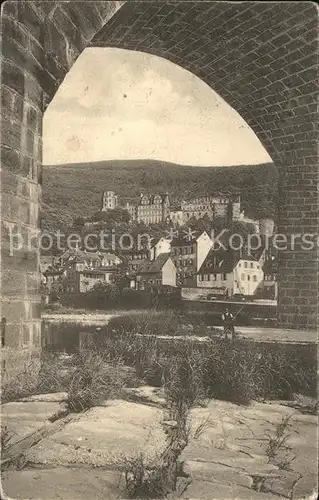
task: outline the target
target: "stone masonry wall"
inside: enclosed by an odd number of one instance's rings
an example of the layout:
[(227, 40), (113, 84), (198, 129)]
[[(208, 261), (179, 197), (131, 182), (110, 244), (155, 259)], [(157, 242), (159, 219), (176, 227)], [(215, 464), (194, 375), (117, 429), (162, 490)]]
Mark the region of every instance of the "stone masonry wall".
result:
[[(41, 337), (39, 283), (39, 263), (36, 239), (41, 199), (42, 165), (42, 115), (74, 61), (106, 21), (120, 6), (120, 2), (99, 2), (89, 6), (84, 2), (72, 4), (51, 2), (19, 2), (7, 1), (2, 6), (1, 30), (2, 36), (1, 73), (1, 109), (2, 113), (1, 134), (1, 317), (6, 319), (2, 357), (2, 377), (20, 372), (26, 368), (32, 355), (38, 356), (41, 348)], [(10, 242), (20, 249), (10, 249)], [(20, 237), (12, 236), (19, 233)]]

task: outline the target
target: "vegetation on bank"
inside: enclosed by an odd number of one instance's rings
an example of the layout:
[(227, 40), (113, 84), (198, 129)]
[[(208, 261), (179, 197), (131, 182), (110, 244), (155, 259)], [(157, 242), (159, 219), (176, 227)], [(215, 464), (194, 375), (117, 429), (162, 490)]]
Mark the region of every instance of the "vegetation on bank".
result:
[[(195, 400), (203, 398), (216, 398), (247, 405), (251, 400), (278, 399), (291, 399), (295, 393), (316, 398), (317, 374), (317, 360), (316, 345), (310, 343), (306, 345), (275, 343), (263, 343), (239, 338), (233, 343), (212, 335), (209, 341), (201, 342), (190, 339), (186, 342), (174, 338), (185, 326), (181, 325), (181, 317), (176, 316), (170, 311), (137, 312), (133, 314), (112, 318), (106, 326), (97, 328), (92, 326), (69, 323), (50, 324), (50, 328), (60, 332), (61, 342), (60, 351), (66, 339), (70, 342), (71, 352), (76, 350), (79, 331), (86, 331), (85, 340), (81, 350), (66, 361), (53, 352), (43, 352), (39, 376), (32, 361), (19, 376), (3, 385), (2, 402), (11, 401), (30, 394), (63, 391), (71, 393), (70, 400), (85, 400), (78, 407), (91, 406), (89, 392), (93, 394), (93, 404), (101, 398), (107, 398), (119, 393), (120, 389), (132, 379), (157, 387), (166, 386), (169, 381), (181, 386), (183, 391)], [(77, 403), (72, 402), (70, 406), (77, 407)], [(181, 370), (190, 370), (181, 375)]]

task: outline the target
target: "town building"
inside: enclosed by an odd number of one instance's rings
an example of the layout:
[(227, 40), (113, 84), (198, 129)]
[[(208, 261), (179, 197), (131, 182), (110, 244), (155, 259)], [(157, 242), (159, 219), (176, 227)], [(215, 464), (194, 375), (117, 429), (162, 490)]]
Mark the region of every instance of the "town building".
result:
[(46, 289), (48, 294), (50, 294), (53, 292), (62, 292), (64, 287), (63, 283), (64, 281), (65, 273), (64, 269), (51, 267), (44, 271), (42, 275), (41, 276), (41, 281), (43, 285), (44, 285)]
[(170, 240), (163, 237), (154, 240), (151, 244), (149, 255), (150, 260), (155, 260), (160, 254), (165, 253), (170, 253), (171, 251), (171, 244)]
[(184, 225), (185, 225), (186, 220), (185, 213), (181, 210), (173, 210), (171, 211), (170, 212), (170, 220), (172, 223), (174, 227), (180, 227)]
[(78, 249), (70, 249), (64, 252), (60, 257), (56, 258), (56, 264), (50, 267), (42, 274), (43, 278), (43, 283), (51, 294), (52, 291), (63, 292), (84, 292), (88, 291), (99, 281), (111, 282), (112, 276), (118, 272), (119, 267), (122, 263), (122, 259), (113, 253), (109, 252), (88, 252), (82, 250)]
[(64, 290), (67, 291), (73, 291), (83, 293), (90, 291), (98, 282), (112, 283), (114, 275), (117, 273), (118, 269), (114, 267), (114, 268), (108, 267), (110, 268), (106, 268), (94, 269), (90, 270), (86, 269), (77, 273), (76, 276), (77, 280), (75, 284), (74, 290)]
[(170, 202), (168, 194), (159, 194), (153, 195), (141, 194), (140, 200), (137, 206), (136, 211), (136, 218), (138, 223), (142, 222), (147, 225), (158, 224), (164, 222), (169, 221), (170, 211)]
[(274, 258), (267, 260), (266, 261), (263, 267), (264, 276), (264, 280), (261, 287), (259, 295), (263, 298), (268, 299), (277, 300), (278, 296), (278, 260)]
[(118, 206), (119, 202), (118, 197), (114, 191), (104, 191), (102, 197), (102, 204), (101, 211), (113, 210), (114, 209)]
[(153, 285), (168, 285), (176, 288), (177, 278), (177, 271), (174, 263), (169, 253), (162, 253), (154, 260), (150, 261), (146, 261), (143, 266), (136, 271), (136, 290), (144, 290)]
[(132, 221), (136, 221), (137, 217), (137, 204), (134, 204), (130, 202), (127, 202), (125, 206), (125, 208), (129, 214), (131, 222)]
[(88, 256), (84, 253), (79, 253), (69, 260), (64, 269), (63, 278), (63, 289), (65, 292), (78, 293), (82, 293), (90, 291), (98, 281), (111, 283), (113, 277), (118, 271), (118, 264), (115, 265), (116, 259), (110, 260), (107, 261), (108, 265), (102, 265), (104, 258), (100, 258), (98, 262), (93, 258), (92, 260), (88, 260)]
[(263, 267), (265, 251), (261, 249), (248, 253), (246, 250), (234, 251), (230, 249), (226, 250), (211, 250), (197, 273), (197, 286), (200, 288), (209, 288), (217, 296), (221, 295), (229, 298), (236, 294), (241, 294), (247, 296), (254, 296), (258, 288), (263, 281), (264, 277)]
[(41, 255), (39, 264), (40, 266), (40, 272), (42, 275), (48, 270), (55, 264), (55, 258), (52, 256)]
[(196, 286), (196, 274), (204, 261), (213, 245), (213, 243), (206, 231), (201, 232), (199, 231), (191, 231), (188, 235), (185, 231), (184, 237), (173, 238), (171, 244), (171, 256), (177, 270), (177, 274), (178, 284), (192, 286)]
[[(211, 220), (221, 217), (225, 218), (229, 222), (239, 219), (240, 213), (240, 195), (233, 195), (218, 194), (208, 197), (202, 197), (187, 201), (181, 201), (181, 209), (183, 216), (184, 225), (188, 221), (194, 218), (198, 220), (202, 218), (207, 217)], [(174, 213), (172, 218), (177, 219), (177, 214)]]

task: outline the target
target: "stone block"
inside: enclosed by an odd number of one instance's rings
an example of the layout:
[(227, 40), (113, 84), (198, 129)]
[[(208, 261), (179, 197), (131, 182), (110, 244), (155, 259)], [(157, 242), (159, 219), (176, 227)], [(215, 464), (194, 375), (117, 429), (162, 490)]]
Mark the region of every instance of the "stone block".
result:
[(41, 122), (42, 118), (40, 113), (37, 109), (32, 106), (28, 106), (27, 111), (27, 127), (35, 134), (38, 130), (39, 126), (39, 122)]
[(10, 120), (3, 116), (1, 126), (2, 124), (1, 131), (1, 144), (8, 147), (16, 150), (20, 150), (21, 144), (21, 124), (17, 121)]
[(44, 40), (43, 39), (43, 22), (40, 15), (39, 11), (32, 8), (32, 3), (26, 2), (19, 2), (17, 16), (19, 23), (21, 23), (34, 38), (40, 41)]
[(2, 9), (2, 16), (7, 16), (14, 19), (17, 19), (18, 9), (18, 2), (15, 0), (8, 0), (4, 2), (1, 7)]
[[(102, 26), (102, 19), (101, 14), (107, 17), (107, 12), (105, 12), (105, 6), (98, 3), (94, 3), (90, 5), (82, 3), (79, 9), (74, 3), (73, 5), (69, 3), (64, 5), (63, 9), (72, 22), (74, 26), (78, 26), (85, 39), (89, 39), (96, 33), (97, 33)], [(103, 10), (100, 14), (101, 6)]]
[(27, 153), (31, 158), (32, 156), (33, 158), (35, 146), (34, 148), (35, 139), (34, 132), (33, 134), (32, 130), (28, 129), (26, 132), (26, 143)]
[[(81, 52), (85, 46), (85, 40), (84, 35), (86, 24), (86, 20), (83, 16), (81, 22), (79, 19), (77, 24), (74, 24), (66, 14), (61, 4), (59, 4), (55, 10), (52, 16), (52, 21), (62, 34), (63, 33), (67, 38), (69, 43), (73, 45), (77, 50), (79, 52)], [(82, 5), (77, 5), (76, 10), (81, 13)]]
[(16, 297), (26, 294), (26, 275), (20, 272), (21, 271), (16, 271), (8, 269), (3, 269), (1, 273), (1, 284), (2, 288), (5, 292), (6, 297)]
[(21, 322), (28, 321), (30, 318), (31, 305), (29, 301), (25, 300), (21, 296), (20, 299), (11, 299), (6, 301), (2, 301), (1, 305), (2, 309), (2, 317), (5, 317), (7, 322), (6, 329), (6, 334), (8, 325), (16, 323), (21, 324)]
[[(22, 164), (21, 153), (17, 150), (13, 149), (13, 148), (8, 146), (2, 145), (1, 148), (1, 169), (8, 171), (14, 174), (19, 174), (22, 168)], [(4, 189), (6, 190), (6, 185), (4, 185)], [(6, 179), (9, 180), (7, 175)]]
[[(7, 322), (5, 334), (5, 344), (4, 348), (18, 348), (21, 346), (22, 324), (19, 322), (14, 323), (10, 322)], [(5, 313), (3, 311), (1, 316), (6, 317)], [(2, 310), (6, 309), (3, 306)], [(18, 314), (18, 311), (15, 313)], [(3, 352), (0, 353), (3, 354)]]
[(25, 74), (25, 97), (29, 102), (31, 104), (41, 111), (42, 110), (43, 98), (43, 90), (42, 90), (40, 82), (37, 81), (34, 77), (29, 74)]
[(24, 95), (25, 85), (25, 79), (23, 69), (17, 65), (13, 62), (5, 60), (2, 60), (2, 84), (9, 88), (14, 90), (22, 96)]
[(28, 60), (29, 58), (25, 47), (16, 42), (13, 36), (11, 36), (10, 32), (4, 32), (2, 42), (2, 53), (3, 57), (10, 61), (15, 61), (13, 62), (24, 70), (27, 66)]

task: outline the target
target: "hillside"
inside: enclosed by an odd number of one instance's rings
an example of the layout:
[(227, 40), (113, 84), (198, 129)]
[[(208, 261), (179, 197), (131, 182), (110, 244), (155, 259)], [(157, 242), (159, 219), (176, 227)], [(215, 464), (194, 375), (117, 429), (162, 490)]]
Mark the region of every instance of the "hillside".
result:
[(198, 167), (186, 166), (151, 160), (116, 160), (102, 162), (53, 166), (44, 166), (43, 177), (43, 191), (42, 226), (51, 230), (71, 224), (74, 218), (79, 216), (86, 217), (99, 210), (101, 201), (102, 191), (107, 190), (114, 190), (123, 198), (133, 198), (139, 195), (141, 191), (157, 193), (162, 192), (168, 192), (172, 198), (179, 200), (212, 194), (217, 191), (223, 191), (227, 192), (240, 191), (242, 199), (242, 206), (247, 215), (258, 217), (263, 216), (275, 216), (275, 207), (277, 200), (277, 175), (275, 166), (271, 164), (265, 164), (254, 166), (216, 167)]

